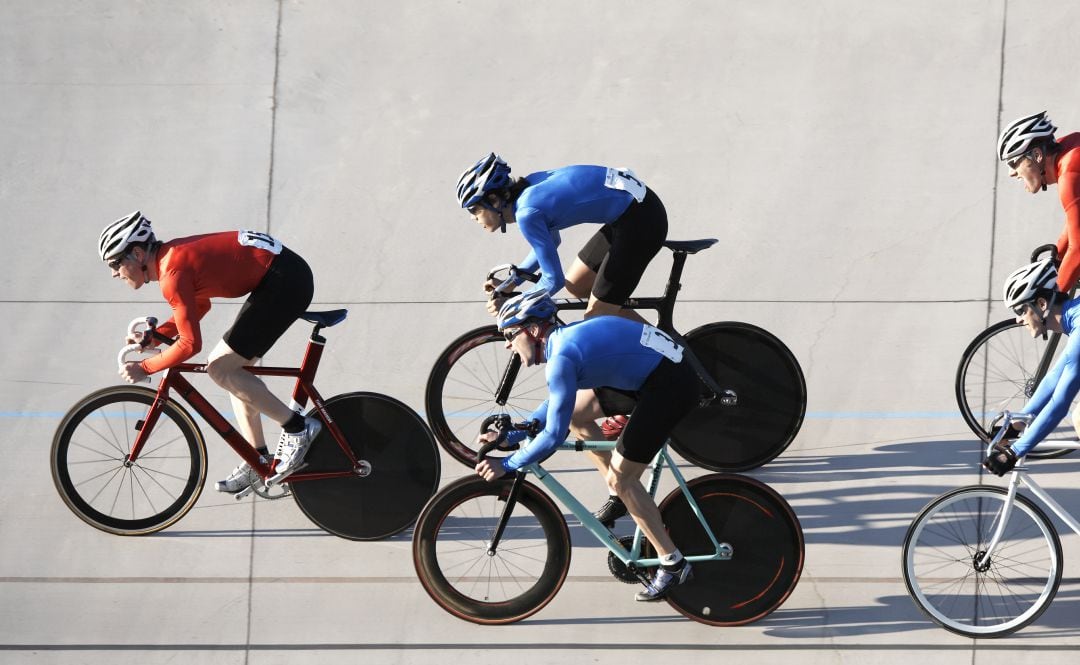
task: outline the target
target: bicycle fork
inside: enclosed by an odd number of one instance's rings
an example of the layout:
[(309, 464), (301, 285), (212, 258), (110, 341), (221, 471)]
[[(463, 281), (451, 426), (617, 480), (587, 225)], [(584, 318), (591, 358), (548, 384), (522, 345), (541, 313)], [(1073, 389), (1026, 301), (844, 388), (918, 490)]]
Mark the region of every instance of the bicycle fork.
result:
[(508, 494), (495, 530), (487, 544), (486, 554), (490, 557), (497, 555), (497, 549), (515, 506), (525, 480), (526, 473), (520, 470), (515, 473), (515, 477)]

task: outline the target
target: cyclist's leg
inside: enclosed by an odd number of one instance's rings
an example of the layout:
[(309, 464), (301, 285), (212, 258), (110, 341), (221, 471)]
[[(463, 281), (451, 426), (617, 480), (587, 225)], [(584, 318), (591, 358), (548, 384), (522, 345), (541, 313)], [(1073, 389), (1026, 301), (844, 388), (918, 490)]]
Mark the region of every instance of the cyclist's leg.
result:
[[(666, 212), (661, 200), (650, 189), (641, 203), (634, 203), (617, 219), (604, 227), (610, 247), (596, 268), (596, 275), (585, 317), (616, 314), (637, 320), (645, 320), (631, 310), (623, 310), (622, 305), (632, 294), (653, 257), (659, 252), (667, 235), (668, 226)], [(597, 250), (594, 246), (591, 254), (586, 257), (595, 262)]]
[(676, 547), (664, 527), (659, 511), (653, 499), (646, 491), (639, 479), (649, 463), (636, 462), (626, 458), (617, 450), (611, 457), (611, 471), (607, 477), (608, 485), (613, 485), (616, 492), (626, 506), (631, 516), (660, 556), (667, 556), (675, 551)]
[[(260, 284), (252, 291), (233, 324), (211, 355), (207, 370), (214, 380), (249, 408), (264, 414), (279, 424), (284, 425), (295, 415), (281, 400), (274, 396), (260, 379), (244, 370), (245, 366), (263, 357), (311, 302), (313, 287), (311, 272), (304, 259), (284, 247), (274, 260)], [(242, 421), (247, 415), (238, 413)]]
[(616, 451), (612, 456), (609, 484), (613, 486), (648, 539), (662, 556), (672, 553), (675, 547), (663, 526), (658, 508), (639, 480), (645, 468), (663, 445), (674, 426), (698, 404), (698, 392), (693, 370), (685, 363), (673, 363), (665, 357), (641, 387), (636, 408), (619, 437)]
[(611, 224), (604, 226), (587, 242), (565, 274), (566, 288), (571, 295), (580, 298), (588, 298), (589, 302), (586, 311), (585, 318), (601, 315), (616, 315), (644, 323), (648, 322), (634, 310), (622, 308), (621, 303), (615, 304), (600, 301), (593, 293), (598, 273), (607, 258), (610, 249), (613, 232)]
[[(570, 428), (572, 436), (585, 440), (602, 440), (604, 436), (601, 428), (596, 420), (605, 416), (599, 400), (594, 389), (584, 389), (578, 391), (574, 410), (572, 415)], [(610, 472), (611, 458), (611, 453), (607, 451), (587, 451), (588, 455), (601, 474), (606, 478)], [(614, 489), (609, 486), (609, 493), (615, 495)]]
[(210, 355), (207, 367), (207, 374), (220, 386), (229, 392), (241, 431), (252, 443), (258, 441), (265, 446), (259, 417), (262, 413), (280, 425), (288, 421), (294, 414), (280, 399), (273, 395), (262, 380), (248, 372), (243, 368), (258, 361), (258, 357), (248, 358), (232, 349), (226, 339), (221, 339)]

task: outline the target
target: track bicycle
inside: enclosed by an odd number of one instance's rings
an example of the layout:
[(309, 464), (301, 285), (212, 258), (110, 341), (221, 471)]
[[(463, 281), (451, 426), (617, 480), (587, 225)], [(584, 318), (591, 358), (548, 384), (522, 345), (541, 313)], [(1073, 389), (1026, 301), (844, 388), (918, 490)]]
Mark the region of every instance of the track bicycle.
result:
[[(902, 561), (903, 572), (909, 593), (921, 610), (945, 629), (971, 638), (999, 637), (1014, 633), (1037, 619), (1052, 602), (1062, 579), (1062, 550), (1058, 531), (1039, 505), (1018, 491), (1022, 485), (1075, 532), (1080, 534), (1080, 523), (1031, 477), (1022, 457), (1010, 475), (1007, 488), (979, 485), (952, 490), (931, 501), (915, 518), (905, 536)], [(987, 448), (987, 453), (1004, 438), (1010, 423), (1021, 418), (1007, 411), (992, 422), (997, 431)], [(1051, 450), (1080, 448), (1080, 443), (1053, 441), (1039, 443)]]
[[(53, 481), (63, 501), (79, 519), (96, 528), (116, 535), (145, 535), (174, 525), (197, 503), (206, 477), (207, 457), (204, 439), (196, 422), (170, 393), (181, 396), (267, 484), (255, 484), (235, 496), (238, 500), (253, 492), (267, 500), (291, 495), (307, 518), (329, 533), (352, 540), (377, 540), (394, 534), (411, 525), (440, 482), (440, 457), (429, 428), (412, 409), (392, 397), (370, 392), (350, 392), (324, 400), (312, 384), (327, 340), (319, 331), (344, 321), (348, 310), (306, 312), (298, 317), (314, 325), (301, 367), (245, 367), (254, 375), (296, 378), (290, 407), (301, 413), (310, 398), (313, 408), (307, 413), (324, 423), (299, 469), (277, 485), (274, 459), (267, 463), (217, 409), (183, 375), (207, 373), (206, 364), (183, 363), (166, 370), (156, 391), (146, 387), (121, 385), (102, 389), (83, 398), (64, 416), (55, 434), (50, 455)], [(142, 323), (147, 327), (143, 338), (172, 342), (154, 330), (154, 318), (133, 321), (129, 334)], [(142, 347), (135, 343), (120, 351), (119, 362)]]
[[(1019, 411), (1031, 396), (1056, 359), (1061, 342), (1061, 333), (1053, 332), (1042, 338), (1033, 338), (1025, 325), (1009, 317), (990, 326), (974, 338), (963, 353), (956, 373), (955, 388), (957, 403), (962, 417), (971, 430), (985, 442), (994, 436), (989, 422), (1002, 410)], [(1069, 448), (1045, 448), (1029, 453), (1031, 459), (1055, 457), (1069, 453)], [(1056, 262), (1056, 246), (1050, 244), (1037, 247), (1031, 254), (1031, 262), (1035, 262), (1045, 253), (1049, 252)]]
[[(633, 536), (617, 537), (600, 523), (584, 505), (537, 462), (492, 483), (473, 474), (444, 487), (424, 508), (413, 531), (413, 562), (424, 589), (440, 607), (459, 618), (479, 624), (504, 624), (519, 621), (539, 611), (553, 599), (565, 581), (570, 564), (571, 542), (566, 520), (550, 496), (526, 478), (531, 474), (608, 550), (608, 568), (616, 579), (633, 584), (648, 582), (660, 561), (638, 527)], [(804, 557), (804, 540), (800, 522), (785, 499), (764, 483), (736, 474), (714, 473), (686, 481), (664, 445), (650, 465), (649, 494), (655, 500), (663, 468), (669, 468), (678, 486), (659, 505), (663, 523), (693, 569), (693, 579), (671, 589), (665, 598), (674, 609), (693, 620), (715, 626), (735, 626), (757, 621), (778, 608), (790, 595), (800, 578)], [(565, 441), (558, 450), (612, 451), (616, 444), (611, 441)], [(478, 460), (501, 443), (497, 440), (481, 447)], [(509, 423), (508, 415), (485, 418), (482, 432), (498, 417)]]
[[(658, 327), (685, 347), (684, 358), (693, 365), (702, 382), (702, 405), (690, 413), (672, 433), (671, 446), (686, 460), (712, 471), (744, 471), (763, 465), (784, 451), (801, 428), (806, 406), (806, 383), (799, 363), (783, 342), (762, 328), (743, 322), (714, 322), (696, 328), (684, 337), (674, 330), (673, 314), (686, 257), (714, 245), (717, 239), (664, 242), (664, 246), (672, 252), (673, 261), (663, 297), (630, 298), (624, 306), (639, 310), (652, 310), (658, 312)], [(519, 419), (526, 419), (547, 395), (543, 367), (523, 367), (519, 357), (505, 348), (505, 339), (493, 324), (465, 332), (440, 354), (429, 376), (425, 393), (425, 407), (429, 423), (440, 445), (459, 462), (471, 467), (476, 453), (472, 433), (487, 416), (506, 412)], [(489, 280), (506, 271), (508, 276), (495, 291), (504, 293), (521, 280), (536, 281), (539, 277), (506, 264), (489, 272)], [(559, 311), (585, 311), (587, 299), (555, 299)]]

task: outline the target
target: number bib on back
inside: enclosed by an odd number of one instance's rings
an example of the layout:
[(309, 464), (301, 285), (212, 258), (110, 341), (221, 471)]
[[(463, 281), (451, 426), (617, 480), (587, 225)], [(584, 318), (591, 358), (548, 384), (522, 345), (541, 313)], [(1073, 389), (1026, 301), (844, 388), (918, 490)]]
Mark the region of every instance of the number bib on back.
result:
[(275, 255), (279, 255), (283, 247), (280, 241), (265, 233), (247, 230), (240, 230), (238, 233), (238, 243), (244, 246), (249, 246), (268, 251)]
[(636, 177), (632, 170), (623, 168), (607, 168), (604, 185), (608, 188), (626, 191), (632, 195), (636, 201), (640, 203), (644, 200), (646, 193), (646, 187), (643, 182)]
[(674, 363), (681, 362), (683, 355), (683, 347), (675, 342), (664, 332), (650, 325), (644, 325), (640, 341), (641, 345), (651, 349), (657, 352)]

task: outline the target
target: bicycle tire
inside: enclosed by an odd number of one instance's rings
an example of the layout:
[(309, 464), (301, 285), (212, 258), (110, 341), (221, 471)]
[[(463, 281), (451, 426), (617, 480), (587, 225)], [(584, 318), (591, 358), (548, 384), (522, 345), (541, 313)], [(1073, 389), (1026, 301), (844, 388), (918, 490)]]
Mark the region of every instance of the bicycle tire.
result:
[[(351, 540), (379, 540), (398, 533), (414, 523), (423, 507), (438, 488), (441, 470), (439, 453), (429, 429), (420, 417), (406, 405), (386, 395), (367, 392), (355, 392), (335, 396), (325, 401), (325, 407), (342, 432), (356, 457), (371, 464), (370, 475), (295, 481), (290, 484), (293, 496), (301, 511), (314, 523), (329, 533)], [(339, 471), (350, 468), (350, 462), (325, 426), (313, 442), (305, 458), (304, 473)], [(307, 416), (319, 417), (313, 408)]]
[[(990, 423), (1003, 410), (1020, 411), (1037, 387), (1036, 370), (1047, 348), (1047, 342), (1039, 338), (1032, 338), (1025, 325), (1007, 318), (987, 328), (974, 338), (963, 353), (956, 374), (955, 389), (957, 402), (962, 418), (970, 429), (984, 442), (991, 440)], [(1059, 457), (1069, 453), (1070, 449), (1032, 450), (1027, 456), (1034, 459)], [(1052, 361), (1057, 358), (1063, 345), (1059, 343)], [(1074, 429), (1067, 418), (1063, 421), (1071, 433)]]
[(183, 517), (197, 502), (204, 484), (207, 465), (205, 443), (198, 427), (186, 411), (174, 402), (167, 401), (138, 459), (132, 464), (125, 463), (134, 439), (157, 393), (147, 388), (128, 386), (113, 386), (93, 393), (80, 400), (63, 418), (54, 436), (50, 454), (53, 482), (63, 501), (78, 518), (97, 529), (117, 535), (143, 535), (167, 528)]
[(902, 558), (903, 572), (908, 591), (916, 605), (934, 621), (951, 632), (973, 638), (1000, 637), (1019, 630), (1039, 617), (1054, 598), (1062, 577), (1062, 551), (1059, 537), (1044, 512), (1027, 498), (1018, 494), (1004, 535), (987, 568), (981, 570), (974, 562), (992, 536), (1007, 492), (1000, 487), (970, 486), (951, 491), (931, 501), (914, 519), (905, 536)]
[(781, 454), (796, 436), (804, 419), (806, 406), (806, 384), (801, 368), (791, 351), (774, 335), (756, 326), (740, 322), (719, 322), (701, 326), (685, 336), (693, 352), (721, 389), (732, 389), (738, 397), (735, 405), (725, 406), (717, 399), (707, 406), (697, 408), (685, 417), (671, 433), (672, 448), (691, 463), (713, 471), (745, 471), (759, 467)]
[[(717, 541), (731, 545), (733, 553), (731, 560), (693, 562), (693, 579), (671, 589), (666, 599), (673, 608), (690, 619), (714, 626), (736, 626), (758, 621), (782, 605), (798, 584), (803, 566), (805, 547), (801, 524), (788, 503), (771, 487), (748, 477), (731, 474), (711, 474), (688, 481), (687, 485)], [(664, 499), (660, 506), (661, 515), (671, 537), (684, 556), (712, 554), (715, 548), (681, 490), (677, 488)]]
[(570, 565), (571, 547), (569, 531), (561, 513), (548, 496), (533, 484), (525, 482), (496, 553), (489, 556), (487, 546), (514, 482), (512, 478), (489, 483), (477, 476), (461, 478), (445, 488), (431, 500), (418, 520), (413, 539), (414, 566), (424, 589), (440, 607), (459, 618), (478, 624), (505, 624), (521, 620), (540, 610), (554, 598), (565, 580)]
[[(509, 363), (520, 365), (515, 354), (505, 348), (505, 339), (493, 324), (466, 332), (450, 344), (440, 355), (430, 372), (425, 391), (425, 406), (427, 417), (437, 441), (454, 459), (471, 468), (475, 465), (475, 441), (481, 422), (488, 416), (499, 413), (508, 413), (516, 420), (526, 420), (548, 395), (543, 366), (521, 367), (505, 405), (499, 405), (494, 398)], [(496, 451), (491, 457), (500, 457)]]

